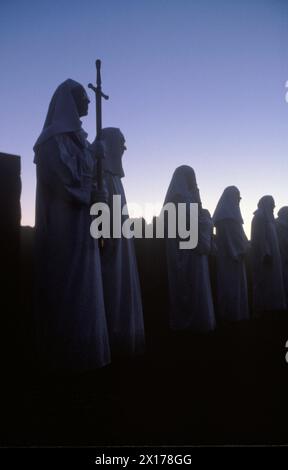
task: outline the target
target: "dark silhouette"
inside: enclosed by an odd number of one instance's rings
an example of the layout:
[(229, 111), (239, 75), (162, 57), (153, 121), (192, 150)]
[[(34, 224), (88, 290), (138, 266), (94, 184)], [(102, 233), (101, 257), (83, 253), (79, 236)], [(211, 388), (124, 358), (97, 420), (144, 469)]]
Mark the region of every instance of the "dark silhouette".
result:
[(90, 214), (91, 195), (94, 189), (94, 178), (96, 171), (95, 148), (88, 143), (79, 118), (87, 114), (89, 100), (83, 87), (78, 83), (69, 79), (62, 83), (55, 92), (50, 103), (44, 127), (34, 147), (37, 170), (35, 241), (36, 278), (35, 293), (35, 321), (38, 356), (50, 367), (77, 370), (88, 370), (103, 366), (110, 362), (110, 351), (104, 305), (99, 249), (97, 240), (93, 239), (90, 234), (91, 219)]
[(276, 310), (280, 311), (286, 309), (286, 303), (282, 272), (282, 266), (279, 245), (274, 217), (273, 213), (275, 205), (273, 197), (269, 195), (261, 197), (258, 203), (258, 209), (254, 212), (254, 216), (252, 221), (251, 236), (252, 261), (253, 265), (253, 297), (254, 309), (256, 314), (263, 312)]
[[(164, 204), (172, 203), (176, 205), (180, 203), (185, 203), (188, 220), (185, 224), (189, 227), (196, 223), (190, 217), (190, 203), (197, 203), (199, 215), (198, 232), (198, 243), (196, 249), (184, 249), (179, 246), (179, 237), (170, 239), (166, 233), (166, 251), (169, 286), (169, 297), (170, 301), (169, 316), (170, 328), (177, 330), (190, 330), (196, 332), (207, 332), (215, 329), (215, 319), (210, 280), (208, 257), (211, 248), (212, 236), (212, 221), (209, 212), (202, 208), (199, 192), (194, 171), (191, 167), (183, 165), (177, 168), (174, 173), (166, 195)], [(178, 207), (176, 213), (178, 217)]]
[[(0, 153), (0, 242), (0, 308), (1, 316), (0, 343), (1, 357), (0, 361), (3, 367), (8, 366), (5, 359), (14, 357), (16, 346), (19, 340), (19, 323), (21, 316), (19, 312), (19, 300), (20, 296), (19, 275), (20, 233), (20, 221), (21, 217), (20, 200), (21, 191), (20, 168), (20, 157), (18, 156)], [(17, 357), (13, 358), (17, 361)]]
[[(112, 351), (116, 355), (134, 355), (144, 352), (144, 327), (141, 294), (134, 245), (134, 240), (124, 237), (120, 234), (120, 238), (112, 238), (106, 239), (101, 258), (105, 304), (110, 343)], [(105, 146), (104, 175), (104, 187), (108, 194), (108, 200), (111, 214), (113, 214), (113, 197), (118, 195), (121, 199), (121, 210), (126, 203), (125, 194), (121, 179), (125, 176), (122, 165), (122, 157), (126, 148), (124, 136), (119, 129), (110, 127), (101, 130), (101, 139)], [(128, 216), (123, 215), (121, 219), (121, 227), (128, 220)]]
[(216, 294), (217, 316), (220, 321), (232, 321), (247, 320), (249, 316), (248, 295), (246, 269), (244, 259), (249, 247), (247, 238), (243, 229), (243, 220), (241, 214), (239, 205), (241, 199), (239, 190), (234, 186), (229, 186), (224, 191), (218, 203), (213, 216), (213, 219), (216, 230), (215, 245), (216, 243), (216, 275), (217, 281)]
[[(135, 240), (142, 291), (148, 349), (144, 360), (127, 368), (112, 366), (111, 375), (102, 375), (86, 372), (70, 378), (65, 375), (44, 375), (44, 362), (34, 368), (32, 342), (34, 327), (32, 320), (33, 281), (40, 282), (33, 278), (33, 241), (35, 230), (29, 227), (20, 227), (19, 197), (20, 193), (19, 158), (12, 162), (9, 157), (12, 166), (17, 162), (12, 173), (14, 182), (3, 190), (8, 176), (6, 164), (1, 166), (1, 209), (5, 215), (1, 225), (1, 259), (6, 261), (1, 267), (1, 275), (5, 283), (1, 285), (1, 317), (2, 359), (0, 399), (1, 411), (0, 446), (30, 445), (56, 446), (134, 445), (287, 444), (287, 406), (288, 382), (287, 365), (285, 361), (288, 324), (287, 310), (278, 314), (274, 311), (259, 319), (222, 325), (209, 335), (197, 336), (189, 332), (173, 333), (167, 329), (168, 309), (168, 292), (165, 244), (163, 239)], [(15, 287), (20, 265), (21, 295)], [(71, 210), (71, 195), (65, 193), (69, 214)], [(79, 215), (83, 209), (83, 204), (76, 203), (75, 210)], [(54, 184), (53, 193), (58, 199), (60, 188)], [(65, 240), (75, 239), (70, 231)], [(21, 231), (21, 252), (19, 256), (19, 235)], [(74, 295), (73, 289), (68, 288), (69, 295)], [(68, 277), (75, 271), (67, 270)], [(215, 275), (212, 262), (212, 280)], [(8, 322), (13, 327), (6, 330)], [(10, 273), (5, 282), (5, 273)], [(16, 341), (16, 336), (21, 337), (21, 341)], [(12, 220), (6, 226), (5, 221)]]
[(276, 220), (276, 227), (278, 238), (281, 258), (282, 266), (282, 270), (284, 287), (286, 298), (286, 304), (288, 308), (288, 206), (283, 206), (278, 212), (278, 217)]

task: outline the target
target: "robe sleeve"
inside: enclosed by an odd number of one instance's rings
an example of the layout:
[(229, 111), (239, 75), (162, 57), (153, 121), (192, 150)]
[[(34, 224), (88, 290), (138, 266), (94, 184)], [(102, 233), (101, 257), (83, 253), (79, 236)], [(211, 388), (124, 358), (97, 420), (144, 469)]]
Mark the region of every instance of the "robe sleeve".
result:
[(231, 219), (220, 220), (216, 225), (216, 238), (221, 245), (222, 249), (226, 256), (233, 258), (234, 260), (238, 260), (242, 256), (244, 256), (247, 251), (248, 247), (248, 241), (243, 229), (242, 224), (238, 223)]
[(198, 244), (195, 250), (198, 254), (202, 254), (207, 255), (210, 253), (212, 245), (213, 227), (213, 223), (210, 215), (206, 214), (204, 210), (202, 210), (199, 215), (198, 226)]
[(74, 143), (69, 143), (69, 137), (60, 135), (50, 139), (41, 146), (38, 165), (39, 176), (44, 184), (48, 187), (55, 197), (59, 197), (73, 203), (80, 204), (89, 205), (91, 201), (92, 179), (92, 172), (85, 164), (85, 151), (77, 148)]
[(269, 244), (266, 232), (267, 232), (265, 220), (262, 217), (255, 215), (252, 221), (251, 240), (251, 246), (254, 257), (258, 258), (259, 260), (263, 261), (264, 258), (268, 256), (272, 256), (271, 248)]
[(278, 222), (276, 222), (276, 227), (279, 244), (280, 251), (283, 263), (284, 262), (287, 266), (288, 262), (288, 230), (286, 226), (284, 226)]

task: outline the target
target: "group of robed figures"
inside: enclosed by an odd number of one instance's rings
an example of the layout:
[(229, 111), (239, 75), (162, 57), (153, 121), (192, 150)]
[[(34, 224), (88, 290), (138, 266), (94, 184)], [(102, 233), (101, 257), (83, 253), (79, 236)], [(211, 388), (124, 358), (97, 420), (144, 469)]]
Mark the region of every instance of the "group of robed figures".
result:
[[(134, 356), (145, 352), (145, 338), (141, 293), (133, 239), (122, 237), (105, 239), (104, 244), (90, 235), (91, 216), (90, 207), (96, 200), (105, 200), (111, 209), (113, 196), (120, 196), (122, 208), (126, 203), (122, 180), (124, 176), (122, 157), (125, 150), (125, 139), (120, 129), (112, 127), (102, 129), (93, 144), (89, 143), (80, 118), (88, 113), (89, 98), (83, 86), (69, 78), (57, 88), (51, 100), (43, 129), (34, 146), (37, 181), (35, 235), (35, 257), (36, 279), (34, 324), (38, 358), (48, 367), (81, 370), (88, 370), (106, 366), (115, 357)], [(271, 195), (260, 198), (252, 223), (251, 242), (249, 243), (243, 229), (243, 221), (240, 210), (240, 191), (233, 185), (224, 190), (213, 215), (203, 208), (194, 170), (190, 166), (184, 165), (175, 169), (164, 203), (184, 203), (188, 206), (193, 203), (198, 205), (198, 243), (195, 249), (181, 249), (177, 238), (165, 238), (169, 294), (169, 309), (167, 315), (171, 329), (206, 333), (214, 329), (217, 321), (237, 321), (250, 319), (245, 258), (250, 249), (252, 259), (253, 283), (253, 309), (255, 313), (286, 310), (288, 302), (288, 207), (281, 208), (276, 222), (273, 213), (275, 204)], [(214, 255), (216, 262), (216, 297), (212, 295), (209, 255)], [(99, 180), (99, 158), (102, 163), (100, 189)]]

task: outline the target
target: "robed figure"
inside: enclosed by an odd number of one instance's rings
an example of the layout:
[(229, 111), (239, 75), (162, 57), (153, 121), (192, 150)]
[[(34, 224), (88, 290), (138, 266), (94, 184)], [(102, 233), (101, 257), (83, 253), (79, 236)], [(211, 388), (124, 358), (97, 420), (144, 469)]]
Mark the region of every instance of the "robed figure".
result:
[(234, 186), (230, 186), (225, 189), (218, 202), (213, 217), (213, 221), (216, 228), (215, 245), (216, 243), (216, 294), (217, 316), (220, 321), (237, 321), (249, 319), (248, 295), (245, 262), (245, 256), (249, 247), (247, 238), (243, 229), (243, 221), (239, 205), (241, 199), (239, 189)]
[(169, 325), (172, 330), (189, 330), (193, 332), (209, 332), (215, 328), (215, 320), (210, 281), (208, 258), (211, 249), (213, 225), (209, 212), (202, 207), (194, 170), (185, 164), (175, 170), (165, 198), (164, 205), (171, 203), (175, 204), (177, 217), (178, 213), (177, 203), (186, 203), (187, 227), (196, 222), (190, 219), (190, 203), (198, 204), (198, 243), (195, 249), (182, 249), (179, 244), (180, 240), (179, 236), (170, 239), (166, 229), (166, 251), (169, 291)]
[(258, 208), (254, 213), (251, 230), (251, 241), (253, 274), (253, 298), (254, 310), (256, 314), (267, 311), (276, 311), (285, 310), (286, 306), (285, 292), (284, 289), (281, 258), (274, 216), (273, 214), (275, 203), (272, 196), (266, 195), (261, 198), (258, 203)]
[(278, 237), (282, 266), (282, 270), (284, 286), (287, 308), (288, 306), (288, 206), (283, 206), (278, 212), (278, 216), (276, 220), (276, 228)]
[[(129, 357), (143, 353), (145, 344), (144, 331), (144, 325), (140, 285), (133, 238), (128, 238), (123, 235), (123, 224), (129, 219), (128, 212), (122, 209), (127, 205), (122, 179), (124, 175), (122, 164), (122, 157), (126, 149), (124, 136), (119, 128), (109, 127), (101, 130), (101, 139), (105, 146), (105, 158), (103, 162), (104, 189), (107, 193), (111, 217), (111, 236), (104, 239), (104, 244), (101, 255), (105, 304), (112, 357)], [(117, 197), (119, 203), (115, 203), (120, 212), (119, 229), (118, 237), (113, 236), (113, 218), (118, 217), (118, 213), (113, 214), (113, 196)]]
[(96, 168), (95, 148), (88, 143), (86, 134), (82, 128), (80, 117), (87, 114), (89, 99), (83, 87), (69, 78), (57, 88), (51, 100), (43, 129), (34, 147), (37, 172), (36, 217), (35, 229), (36, 241), (35, 257), (36, 265), (36, 289), (35, 326), (37, 342), (37, 350), (42, 362), (53, 368), (60, 368), (76, 370), (88, 370), (104, 366), (110, 362), (110, 351), (104, 304), (102, 279), (98, 241), (90, 236), (90, 207)]

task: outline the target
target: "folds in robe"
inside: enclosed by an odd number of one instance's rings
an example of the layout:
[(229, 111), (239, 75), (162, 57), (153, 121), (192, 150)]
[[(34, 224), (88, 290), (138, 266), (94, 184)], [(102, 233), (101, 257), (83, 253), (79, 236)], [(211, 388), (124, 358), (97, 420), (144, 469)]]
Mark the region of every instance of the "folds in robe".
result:
[(286, 307), (286, 303), (283, 280), (281, 258), (274, 217), (268, 218), (262, 211), (257, 210), (252, 221), (251, 238), (253, 276), (253, 301), (255, 313), (270, 311), (284, 310)]
[[(144, 325), (140, 285), (133, 239), (122, 237), (105, 239), (104, 248), (101, 255), (105, 305), (112, 354), (130, 356), (143, 353), (145, 346)], [(111, 217), (113, 213), (113, 195), (121, 196), (121, 210), (126, 203), (125, 194), (121, 179), (124, 175), (121, 162), (122, 153), (125, 148), (124, 144), (125, 140), (119, 129), (115, 128), (104, 128), (102, 132), (102, 138), (106, 147), (106, 155), (104, 163), (104, 187), (107, 191)], [(129, 216), (122, 216), (122, 224)]]
[(286, 303), (283, 280), (281, 259), (278, 239), (273, 211), (270, 206), (274, 201), (272, 196), (263, 196), (258, 203), (258, 209), (255, 213), (252, 221), (251, 238), (252, 259), (253, 279), (253, 302), (256, 315), (261, 312), (277, 310), (285, 310)]
[(198, 189), (193, 169), (187, 166), (181, 166), (175, 170), (165, 199), (165, 203), (187, 203), (187, 225), (194, 222), (189, 221), (189, 203), (199, 203), (199, 212), (198, 219), (199, 223), (198, 228), (198, 244), (196, 249), (180, 249), (179, 244), (179, 238), (174, 239), (166, 237), (166, 253), (168, 274), (169, 294), (169, 323), (171, 329), (180, 330), (189, 330), (195, 332), (207, 332), (215, 329), (215, 320), (211, 289), (208, 260), (208, 255), (211, 248), (212, 232), (213, 226), (209, 212), (201, 208), (201, 203)]
[(276, 227), (278, 238), (280, 252), (281, 258), (282, 268), (284, 287), (286, 298), (286, 303), (288, 307), (288, 207), (282, 207), (278, 213), (278, 217), (276, 220)]
[(59, 134), (49, 138), (38, 147), (37, 154), (36, 236), (36, 300), (35, 321), (38, 350), (42, 359), (51, 367), (82, 370), (100, 367), (110, 362), (110, 352), (105, 313), (100, 258), (97, 240), (93, 239), (90, 234), (90, 206), (92, 179), (95, 168), (84, 132)]
[(243, 230), (242, 224), (235, 220), (224, 219), (216, 223), (216, 235), (215, 239), (217, 248), (216, 255), (216, 280), (217, 314), (219, 319), (227, 321), (238, 321), (248, 319), (249, 317), (248, 297), (246, 271), (244, 257), (248, 248), (248, 241)]
[(216, 295), (217, 315), (220, 320), (225, 321), (237, 321), (249, 319), (248, 296), (246, 270), (244, 258), (248, 248), (248, 241), (243, 229), (243, 221), (240, 209), (240, 190), (235, 186), (228, 186), (223, 192), (216, 207), (213, 217), (214, 224), (216, 228), (216, 234), (215, 238), (216, 248)]

